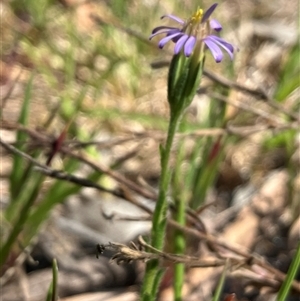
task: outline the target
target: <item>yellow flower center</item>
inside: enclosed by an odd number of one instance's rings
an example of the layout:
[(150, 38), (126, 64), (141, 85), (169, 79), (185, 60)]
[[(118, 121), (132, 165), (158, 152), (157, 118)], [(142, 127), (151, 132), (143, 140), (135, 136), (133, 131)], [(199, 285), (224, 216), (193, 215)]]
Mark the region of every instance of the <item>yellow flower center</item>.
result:
[(203, 15), (203, 10), (198, 8), (197, 10), (191, 18), (191, 21), (194, 25), (201, 22)]

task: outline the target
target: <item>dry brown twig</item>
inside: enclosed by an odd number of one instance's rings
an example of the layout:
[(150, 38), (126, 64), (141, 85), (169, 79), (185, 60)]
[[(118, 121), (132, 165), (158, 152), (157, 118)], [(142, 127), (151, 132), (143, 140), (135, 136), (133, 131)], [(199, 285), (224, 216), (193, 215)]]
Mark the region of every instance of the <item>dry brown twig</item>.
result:
[[(181, 255), (167, 253), (156, 249), (145, 242), (141, 235), (138, 239), (138, 244), (131, 242), (129, 246), (123, 244), (110, 242), (109, 244), (101, 245), (97, 244), (97, 257), (106, 250), (111, 250), (116, 253), (109, 259), (113, 262), (115, 261), (118, 265), (124, 263), (131, 263), (134, 261), (141, 261), (146, 262), (150, 260), (160, 260), (161, 264), (165, 265), (166, 262), (170, 263), (181, 263), (190, 268), (203, 268), (224, 266), (227, 262), (231, 266), (231, 270), (238, 271), (241, 276), (246, 277), (256, 283), (260, 283), (262, 285), (272, 287), (276, 289), (280, 286), (281, 280), (271, 277), (271, 274), (263, 277), (256, 275), (251, 269), (252, 263), (248, 260), (241, 258), (235, 258), (235, 257), (223, 259), (218, 258), (212, 259), (200, 259), (196, 257)], [(294, 285), (294, 289), (298, 289), (300, 288)], [(146, 249), (152, 252), (144, 251)]]
[[(150, 260), (157, 259), (163, 261), (167, 261), (175, 263), (182, 263), (189, 267), (195, 268), (198, 267), (212, 267), (223, 266), (227, 260), (220, 259), (206, 260), (198, 260), (200, 258), (183, 255), (172, 254), (160, 251), (154, 248), (150, 245), (145, 242), (141, 235), (138, 239), (138, 245), (131, 241), (130, 247), (123, 244), (115, 243), (110, 243), (106, 245), (97, 245), (97, 251), (101, 254), (108, 249), (116, 251), (116, 253), (111, 259), (111, 261), (116, 261), (117, 264), (124, 263), (129, 263), (133, 261), (141, 261), (145, 262)], [(145, 248), (151, 251), (151, 252), (144, 251)]]
[(246, 103), (230, 99), (220, 94), (216, 93), (207, 93), (207, 95), (211, 97), (220, 101), (225, 102), (233, 106), (248, 112), (250, 112), (269, 121), (273, 123), (274, 126), (281, 126), (284, 124), (283, 123), (280, 119), (266, 111), (249, 105)]
[(63, 180), (85, 187), (89, 187), (97, 189), (103, 192), (109, 193), (118, 197), (122, 197), (124, 195), (120, 191), (116, 190), (108, 189), (96, 183), (85, 178), (72, 175), (67, 173), (60, 170), (55, 170), (45, 165), (40, 163), (40, 162), (29, 155), (23, 152), (11, 145), (5, 142), (0, 138), (0, 145), (8, 151), (12, 153), (23, 157), (36, 166), (35, 170), (44, 174), (52, 178)]

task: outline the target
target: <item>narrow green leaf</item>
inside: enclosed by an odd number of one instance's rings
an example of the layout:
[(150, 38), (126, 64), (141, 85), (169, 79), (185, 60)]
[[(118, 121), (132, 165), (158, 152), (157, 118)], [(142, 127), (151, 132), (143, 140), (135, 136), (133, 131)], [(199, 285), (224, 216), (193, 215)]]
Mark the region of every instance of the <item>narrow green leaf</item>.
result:
[(224, 284), (227, 270), (228, 264), (228, 259), (225, 264), (224, 268), (219, 281), (213, 298), (212, 301), (219, 301), (220, 299), (220, 298)]
[[(12, 230), (4, 244), (1, 246), (0, 255), (0, 268), (5, 263), (12, 247), (16, 242), (20, 233), (23, 231), (24, 227), (28, 220), (30, 210), (34, 203), (37, 195), (39, 191), (39, 188), (42, 183), (44, 179), (44, 175), (39, 175), (39, 178), (36, 178), (36, 181), (32, 181), (31, 185), (28, 190), (29, 192), (24, 196), (24, 200), (19, 204), (22, 204), (21, 208), (15, 215), (15, 219), (12, 224)], [(23, 194), (20, 195), (23, 196)]]
[(170, 103), (171, 114), (178, 114), (183, 111), (184, 105), (185, 94), (184, 96), (186, 82), (188, 78), (188, 68), (185, 68), (181, 74), (180, 74), (178, 79), (174, 86), (173, 90), (168, 97), (169, 105)]
[[(41, 174), (34, 171), (32, 163), (24, 170), (23, 177), (19, 187), (20, 193), (15, 197), (13, 202), (10, 202), (8, 206), (5, 211), (5, 216), (7, 220), (14, 224), (14, 223), (20, 214), (24, 214), (23, 210), (24, 204), (30, 202), (33, 204), (39, 192), (44, 179), (44, 177), (41, 177)], [(25, 174), (28, 177), (24, 177)]]
[(285, 64), (279, 77), (277, 90), (275, 94), (275, 99), (280, 102), (285, 100), (293, 91), (299, 87), (299, 80), (300, 80), (299, 76), (300, 68), (299, 63), (300, 49), (300, 45), (298, 42), (291, 51)]
[[(23, 162), (27, 165), (23, 172), (23, 174), (19, 184), (18, 188), (21, 193), (20, 193), (14, 198), (14, 202), (10, 202), (5, 212), (6, 216), (8, 220), (12, 221), (19, 212), (20, 209), (22, 205), (32, 194), (32, 190), (33, 188), (36, 192), (35, 194), (36, 196), (42, 184), (39, 179), (40, 179), (40, 174), (35, 171), (34, 168), (35, 164), (28, 162)], [(40, 154), (41, 152), (42, 151), (38, 150), (31, 155), (33, 158), (37, 158)], [(37, 183), (33, 185), (37, 185), (39, 183), (40, 183), (38, 187), (36, 186), (31, 189), (32, 185), (32, 183)]]
[(156, 300), (157, 293), (159, 288), (159, 286), (161, 282), (161, 280), (165, 272), (165, 270), (163, 269), (159, 269), (157, 272), (156, 277), (155, 275), (154, 281), (152, 293), (153, 300)]
[(176, 87), (181, 80), (180, 79), (183, 69), (183, 71), (187, 70), (186, 66), (188, 61), (190, 61), (185, 56), (178, 54), (179, 55), (174, 55), (171, 61), (168, 76), (168, 99), (169, 103), (173, 102), (176, 95), (175, 89), (176, 91)]
[(54, 257), (52, 264), (52, 280), (47, 293), (46, 301), (57, 301), (58, 299), (58, 267), (56, 259)]
[[(20, 189), (20, 185), (23, 179), (23, 175), (25, 164), (25, 159), (18, 155), (14, 156), (12, 169), (10, 177), (10, 188), (11, 202), (14, 202), (14, 200), (18, 195), (21, 191)], [(23, 125), (27, 125), (28, 121), (30, 105), (32, 94), (32, 86), (34, 75), (32, 74), (26, 87), (24, 97), (23, 103), (20, 114), (18, 122)], [(16, 139), (17, 145), (20, 150), (25, 150), (25, 142), (28, 135), (23, 131), (18, 131)]]
[(300, 264), (300, 243), (299, 241), (296, 253), (290, 266), (286, 277), (280, 289), (277, 297), (277, 301), (285, 301), (288, 296), (290, 290), (292, 285), (292, 283), (299, 270)]

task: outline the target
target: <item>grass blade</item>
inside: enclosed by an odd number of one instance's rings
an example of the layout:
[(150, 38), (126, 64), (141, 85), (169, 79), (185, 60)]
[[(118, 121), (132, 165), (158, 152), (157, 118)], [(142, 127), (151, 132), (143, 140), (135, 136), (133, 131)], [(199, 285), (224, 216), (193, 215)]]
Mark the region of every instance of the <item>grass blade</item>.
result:
[(290, 266), (286, 277), (280, 289), (277, 297), (277, 301), (285, 301), (287, 297), (291, 287), (293, 281), (296, 275), (299, 270), (300, 264), (300, 243), (299, 241), (296, 253)]
[(225, 278), (227, 270), (228, 264), (228, 260), (227, 260), (224, 267), (222, 274), (219, 281), (213, 298), (212, 301), (219, 301), (220, 299), (220, 298), (225, 281)]
[(50, 285), (49, 288), (47, 295), (46, 301), (57, 301), (58, 299), (58, 268), (56, 259), (54, 257), (52, 265), (52, 280)]
[[(23, 178), (23, 174), (25, 162), (24, 158), (20, 156), (14, 156), (12, 171), (10, 177), (10, 186), (11, 202), (14, 202), (14, 200), (18, 195), (21, 192), (20, 187)], [(32, 85), (34, 76), (33, 73), (26, 87), (23, 104), (21, 110), (18, 122), (23, 125), (27, 125), (29, 113), (31, 97), (32, 97)], [(25, 147), (25, 141), (28, 135), (23, 131), (18, 131), (16, 141), (18, 146), (20, 150), (24, 151)]]

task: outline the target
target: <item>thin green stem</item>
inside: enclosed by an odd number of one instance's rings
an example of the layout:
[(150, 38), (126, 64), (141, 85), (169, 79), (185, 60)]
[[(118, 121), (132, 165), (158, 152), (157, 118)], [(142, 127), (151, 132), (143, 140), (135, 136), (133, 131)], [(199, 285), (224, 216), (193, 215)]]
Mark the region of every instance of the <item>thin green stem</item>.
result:
[[(161, 146), (161, 174), (159, 186), (159, 195), (153, 215), (151, 237), (151, 243), (153, 247), (159, 250), (163, 250), (166, 227), (167, 215), (167, 196), (171, 175), (169, 163), (172, 146), (175, 134), (177, 129), (181, 114), (171, 115), (165, 147)], [(162, 274), (159, 267), (159, 260), (152, 260), (147, 263), (146, 272), (142, 292), (142, 301), (155, 301)]]
[(154, 247), (162, 251), (164, 240), (166, 223), (167, 205), (167, 200), (166, 198), (169, 186), (171, 175), (169, 164), (171, 151), (172, 146), (175, 134), (178, 126), (179, 116), (175, 115), (176, 116), (171, 116), (165, 148), (161, 148), (161, 173), (159, 189), (159, 194), (153, 217), (153, 226), (151, 236), (151, 242)]
[[(174, 176), (172, 176), (172, 189), (173, 197), (175, 204), (173, 214), (173, 218), (179, 225), (185, 226), (186, 218), (186, 205), (188, 201), (189, 197), (190, 190), (186, 180), (186, 173), (183, 180), (182, 173), (182, 163), (184, 162), (186, 147), (183, 139), (176, 156), (177, 160), (176, 167), (174, 172)], [(185, 268), (184, 264), (179, 263), (174, 265), (174, 277), (173, 281), (174, 295), (174, 301), (182, 301), (182, 289), (184, 281)], [(186, 242), (184, 233), (178, 229), (174, 229), (172, 233), (174, 240), (174, 249), (171, 250), (177, 254), (184, 254), (186, 247)]]
[[(180, 263), (176, 264), (175, 263), (174, 275), (174, 279), (173, 283), (174, 291), (175, 301), (181, 301), (182, 299), (182, 285), (183, 287), (185, 269), (184, 265)], [(178, 223), (183, 226), (185, 226), (185, 209), (186, 211), (184, 192), (183, 194), (180, 198), (177, 203), (176, 210), (176, 214), (175, 218)], [(175, 230), (175, 253), (178, 254), (184, 254), (186, 246), (186, 244), (185, 237), (183, 232), (179, 230)]]

